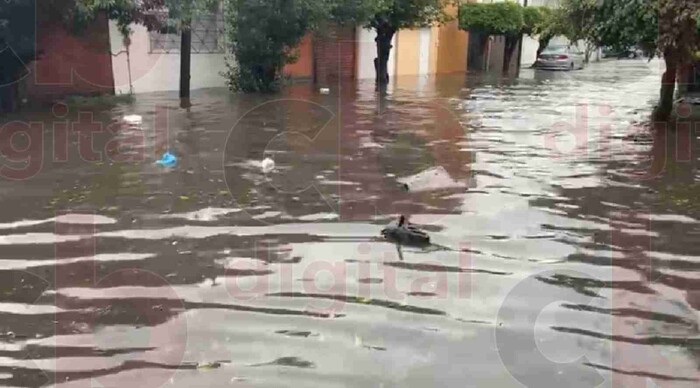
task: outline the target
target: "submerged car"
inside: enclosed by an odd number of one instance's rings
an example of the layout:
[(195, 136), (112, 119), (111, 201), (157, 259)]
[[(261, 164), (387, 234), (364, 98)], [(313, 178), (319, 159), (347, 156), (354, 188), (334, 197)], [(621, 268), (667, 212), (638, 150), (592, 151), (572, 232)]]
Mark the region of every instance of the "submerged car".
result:
[(533, 67), (540, 69), (561, 70), (567, 70), (582, 69), (584, 66), (584, 55), (579, 51), (569, 46), (561, 45), (555, 46), (548, 46), (538, 57)]

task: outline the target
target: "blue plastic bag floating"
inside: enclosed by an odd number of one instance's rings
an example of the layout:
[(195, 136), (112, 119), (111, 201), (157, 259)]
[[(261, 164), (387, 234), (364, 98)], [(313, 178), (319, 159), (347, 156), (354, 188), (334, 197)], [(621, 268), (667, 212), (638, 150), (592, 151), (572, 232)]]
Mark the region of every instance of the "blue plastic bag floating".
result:
[(177, 163), (177, 157), (168, 151), (162, 155), (162, 156), (160, 160), (156, 161), (156, 165), (157, 164), (164, 167), (174, 167)]

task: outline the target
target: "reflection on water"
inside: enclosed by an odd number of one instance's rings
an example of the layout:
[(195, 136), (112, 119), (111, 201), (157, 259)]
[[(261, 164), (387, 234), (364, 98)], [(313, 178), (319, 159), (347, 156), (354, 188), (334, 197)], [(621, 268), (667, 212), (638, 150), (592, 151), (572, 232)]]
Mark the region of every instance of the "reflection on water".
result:
[[(518, 80), (449, 76), (426, 80), (400, 79), (385, 97), (375, 95), (372, 84), (338, 85), (331, 95), (320, 95), (304, 84), (277, 96), (233, 96), (222, 90), (195, 91), (190, 109), (181, 109), (174, 94), (142, 95), (132, 104), (103, 107), (68, 107), (68, 114), (29, 113), (6, 119), (43, 122), (43, 136), (27, 132), (31, 152), (2, 162), (14, 169), (15, 180), (2, 178), (0, 196), (0, 386), (86, 386), (90, 380), (102, 386), (402, 386), (642, 386), (648, 378), (659, 386), (697, 386), (700, 343), (698, 334), (700, 237), (695, 133), (689, 123), (652, 132), (640, 126), (657, 94), (658, 62), (611, 61), (574, 73), (523, 72)], [(380, 239), (378, 231), (398, 214), (405, 214), (431, 234), (432, 247), (400, 249)], [(168, 148), (179, 157), (179, 166), (168, 170), (153, 163)], [(276, 170), (264, 174), (259, 163), (265, 156), (275, 160)], [(22, 168), (41, 165), (37, 173)]]

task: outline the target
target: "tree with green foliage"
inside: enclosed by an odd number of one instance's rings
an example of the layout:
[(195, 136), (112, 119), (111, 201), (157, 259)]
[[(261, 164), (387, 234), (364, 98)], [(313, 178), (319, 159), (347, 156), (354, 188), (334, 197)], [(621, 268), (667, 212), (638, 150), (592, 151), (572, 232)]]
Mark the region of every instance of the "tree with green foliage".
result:
[(35, 41), (35, 0), (8, 0), (0, 9), (0, 112), (14, 111), (17, 107), (18, 88), (17, 84), (27, 73), (26, 64), (37, 56)]
[(367, 27), (375, 30), (377, 35), (376, 40), (377, 56), (374, 61), (376, 74), (376, 84), (381, 87), (388, 85), (389, 80), (388, 69), (388, 62), (392, 47), (391, 43), (396, 32), (401, 29), (423, 27), (442, 22), (448, 19), (445, 9), (452, 1), (448, 0), (364, 0), (364, 5), (358, 7), (361, 14), (370, 16), (362, 23)]
[(537, 58), (549, 44), (552, 39), (557, 36), (571, 36), (571, 27), (566, 18), (563, 10), (559, 8), (555, 9), (544, 7), (542, 7), (541, 11), (543, 19), (540, 25), (538, 25), (533, 33), (533, 35), (537, 36), (538, 41)]
[(546, 17), (548, 12), (551, 12), (550, 8), (538, 6), (532, 6), (530, 7), (523, 7), (522, 11), (523, 19), (523, 26), (522, 33), (528, 35), (532, 36), (538, 33), (540, 28), (544, 25)]
[(98, 14), (102, 13), (106, 15), (108, 19), (115, 21), (120, 32), (124, 38), (128, 38), (131, 33), (130, 24), (141, 24), (146, 26), (150, 29), (158, 28), (168, 21), (163, 17), (165, 12), (157, 12), (165, 10), (165, 0), (75, 0), (74, 9), (72, 13), (73, 23), (75, 27), (79, 30), (96, 18)]
[(584, 61), (588, 63), (591, 55), (594, 50), (600, 46), (600, 40), (597, 27), (598, 22), (597, 20), (600, 15), (599, 10), (599, 0), (562, 0), (560, 4), (560, 8), (563, 15), (561, 15), (566, 21), (568, 28), (561, 32), (572, 42), (576, 42), (583, 41), (585, 46), (585, 57)]
[[(460, 8), (459, 16), (460, 28), (470, 31), (479, 33), (483, 40), (487, 40), (489, 35), (503, 35), (505, 38), (505, 46), (503, 70), (506, 74), (509, 70), (512, 57), (519, 40), (523, 33), (527, 30), (535, 30), (534, 24), (530, 24), (526, 25), (524, 14), (523, 7), (516, 3), (512, 2), (502, 2), (500, 3), (469, 3), (463, 4)], [(528, 11), (528, 23), (535, 23), (538, 16), (534, 16), (534, 12)]]
[(376, 79), (378, 85), (387, 85), (389, 80), (387, 64), (392, 46), (391, 42), (398, 29), (420, 27), (447, 20), (443, 9), (453, 0), (227, 0), (226, 13), (227, 32), (235, 60), (228, 63), (227, 75), (231, 89), (249, 92), (277, 90), (280, 86), (283, 67), (296, 60), (296, 48), (306, 33), (315, 31), (330, 23), (361, 25), (376, 30), (377, 57), (375, 61)]
[(306, 34), (310, 31), (316, 30), (332, 9), (329, 2), (324, 0), (228, 0), (226, 6), (225, 24), (235, 62), (227, 61), (228, 70), (226, 74), (231, 90), (247, 92), (270, 92), (278, 90), (281, 84), (283, 67), (297, 59), (296, 48)]
[(666, 67), (662, 80), (659, 102), (653, 114), (655, 120), (669, 120), (673, 109), (673, 101), (678, 73), (680, 69), (691, 64), (695, 54), (700, 48), (700, 34), (698, 33), (697, 16), (700, 12), (700, 2), (681, 0), (601, 0), (597, 8), (595, 28), (602, 45), (623, 49), (636, 45), (650, 55), (658, 54), (663, 57)]

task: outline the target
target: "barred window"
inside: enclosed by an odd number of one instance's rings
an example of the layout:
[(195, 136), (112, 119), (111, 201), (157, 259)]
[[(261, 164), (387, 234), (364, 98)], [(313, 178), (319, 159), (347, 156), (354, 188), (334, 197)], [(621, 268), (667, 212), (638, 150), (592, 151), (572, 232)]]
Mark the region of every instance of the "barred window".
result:
[[(225, 53), (223, 41), (224, 33), (224, 23), (222, 11), (200, 15), (192, 21), (192, 43), (191, 50), (193, 54), (200, 54)], [(150, 53), (179, 53), (180, 49), (181, 39), (180, 32), (171, 27), (166, 27), (160, 30), (149, 31), (150, 41)]]

